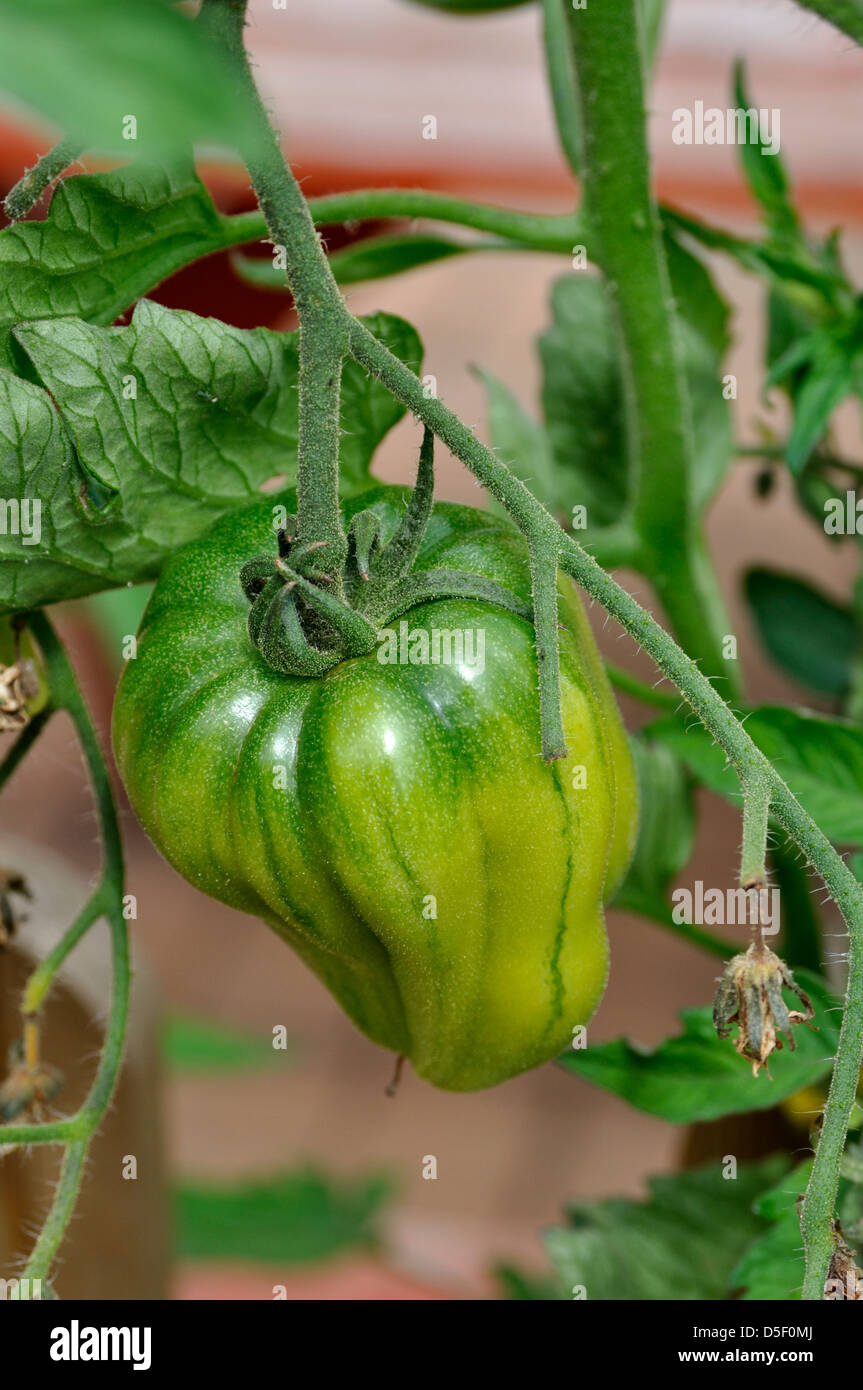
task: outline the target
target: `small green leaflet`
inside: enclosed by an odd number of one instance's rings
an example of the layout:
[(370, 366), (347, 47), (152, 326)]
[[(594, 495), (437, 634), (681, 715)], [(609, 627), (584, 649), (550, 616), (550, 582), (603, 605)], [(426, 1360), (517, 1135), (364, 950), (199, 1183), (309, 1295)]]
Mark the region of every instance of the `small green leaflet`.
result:
[(381, 1208), (391, 1189), (388, 1180), (378, 1177), (337, 1181), (312, 1168), (268, 1179), (226, 1186), (187, 1181), (176, 1190), (174, 1201), (174, 1221), (177, 1253), (181, 1258), (249, 1260), (277, 1265), (300, 1265), (330, 1257), (347, 1250), (374, 1249), (379, 1243), (378, 1223)]
[[(804, 245), (796, 212), (791, 201), (788, 180), (778, 149), (771, 152), (763, 137), (760, 116), (755, 140), (748, 138), (739, 147), (743, 171), (752, 192), (763, 209), (770, 238), (778, 245), (787, 245), (796, 249)], [(734, 97), (737, 110), (745, 112), (755, 110), (746, 89), (745, 64), (737, 62), (734, 74)], [(774, 140), (778, 138), (778, 130), (771, 128), (771, 134)]]
[[(591, 531), (620, 524), (633, 492), (625, 431), (623, 381), (616, 331), (608, 293), (602, 281), (576, 271), (555, 282), (552, 293), (552, 324), (538, 340), (543, 371), (542, 405), (558, 481), (559, 508), (568, 513), (575, 504), (585, 505)], [(730, 413), (721, 386), (721, 357), (727, 345), (728, 310), (703, 264), (668, 233), (665, 238), (666, 255), (677, 309), (682, 358), (691, 402), (694, 440), (692, 489), (697, 511), (706, 506), (724, 475), (732, 455)]]
[(680, 1015), (684, 1030), (651, 1050), (622, 1038), (565, 1053), (559, 1060), (565, 1069), (615, 1094), (638, 1109), (680, 1125), (708, 1121), (730, 1114), (769, 1109), (798, 1090), (821, 1081), (831, 1071), (842, 1010), (821, 979), (807, 971), (797, 970), (795, 977), (815, 1007), (814, 1027), (801, 1024), (795, 1028), (796, 1051), (775, 1052), (768, 1063), (772, 1081), (765, 1076), (753, 1077), (751, 1064), (736, 1053), (732, 1040), (720, 1040), (714, 1031), (711, 1006), (683, 1010)]
[(90, 148), (127, 156), (130, 150), (153, 158), (187, 149), (193, 142), (207, 140), (231, 149), (245, 145), (253, 128), (241, 86), (232, 79), (224, 61), (191, 18), (162, 0), (139, 0), (123, 4), (109, 0), (0, 0), (0, 89)]
[[(836, 843), (863, 847), (863, 728), (853, 722), (777, 706), (762, 706), (747, 713), (744, 727), (824, 833)], [(645, 732), (647, 738), (660, 741), (673, 750), (703, 784), (739, 804), (739, 784), (735, 773), (726, 764), (725, 756), (704, 728), (690, 717), (669, 716), (652, 723)]]
[(766, 1228), (766, 1220), (752, 1209), (758, 1195), (779, 1180), (789, 1161), (783, 1156), (774, 1156), (756, 1164), (741, 1165), (734, 1177), (726, 1176), (719, 1161), (693, 1171), (650, 1179), (647, 1200), (618, 1199), (573, 1205), (568, 1212), (569, 1224), (547, 1232), (544, 1246), (569, 1295), (581, 1288), (588, 1301), (698, 1301), (727, 1299), (736, 1289), (735, 1266), (752, 1242)]
[(476, 369), (476, 374), (485, 387), (488, 404), (489, 431), (492, 447), (499, 457), (543, 504), (553, 511), (559, 508), (560, 478), (556, 468), (548, 435), (541, 425), (529, 414), (505, 384), (492, 374), (482, 369)]
[[(243, 330), (143, 300), (126, 328), (102, 328), (69, 318), (19, 325), (15, 335), (41, 383), (39, 387), (0, 368), (0, 496), (40, 506), (41, 534), (0, 534), (0, 612), (32, 607), (154, 577), (169, 554), (226, 511), (258, 496), (264, 485), (287, 486), (295, 479), (297, 438), (297, 336), (263, 329)], [(370, 480), (368, 469), (376, 446), (405, 410), (355, 363), (345, 364), (340, 452), (345, 495), (361, 490)], [(423, 354), (417, 334), (404, 320), (378, 314), (365, 321), (399, 358), (416, 370)]]
[(694, 821), (691, 778), (684, 766), (670, 749), (660, 744), (649, 744), (637, 736), (629, 736), (638, 778), (640, 815), (636, 849), (627, 875), (614, 900), (615, 907), (661, 918), (671, 913), (667, 898), (668, 885), (690, 858), (693, 843)]
[(0, 366), (17, 367), (9, 332), (15, 323), (72, 316), (107, 326), (133, 303), (180, 267), (227, 244), (228, 235), (208, 193), (190, 165), (180, 164), (168, 169), (135, 164), (104, 174), (67, 177), (56, 187), (45, 220), (18, 222), (0, 231)]
[(746, 1250), (733, 1271), (732, 1280), (735, 1287), (743, 1290), (742, 1299), (746, 1301), (798, 1301), (805, 1272), (805, 1262), (797, 1203), (798, 1197), (805, 1193), (813, 1160), (809, 1159), (781, 1178), (776, 1186), (765, 1192), (755, 1203), (755, 1212), (771, 1224)]
[(762, 644), (777, 665), (805, 686), (831, 696), (846, 695), (851, 683), (853, 665), (860, 644), (861, 632), (850, 610), (794, 576), (763, 569), (752, 569), (745, 577), (745, 593), (757, 626)]
[(586, 507), (590, 527), (606, 527), (620, 521), (621, 509), (629, 491), (620, 371), (611, 310), (604, 285), (597, 279), (573, 272), (556, 281), (552, 290), (552, 324), (538, 340), (543, 372), (542, 407), (558, 478), (557, 490), (560, 508), (568, 513), (576, 503)]
[(225, 1073), (258, 1071), (285, 1063), (286, 1051), (273, 1048), (273, 1038), (237, 1029), (215, 1021), (182, 1014), (173, 1014), (166, 1019), (162, 1032), (162, 1058), (169, 1068), (178, 1073), (221, 1075)]

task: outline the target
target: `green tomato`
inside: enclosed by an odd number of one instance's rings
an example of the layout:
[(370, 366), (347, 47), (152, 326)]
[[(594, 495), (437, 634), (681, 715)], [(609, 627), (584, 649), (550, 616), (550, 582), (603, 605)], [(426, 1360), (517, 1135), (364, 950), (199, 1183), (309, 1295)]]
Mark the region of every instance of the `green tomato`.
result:
[[(608, 954), (602, 907), (625, 873), (637, 828), (637, 788), (625, 733), (573, 583), (560, 580), (562, 716), (570, 750), (568, 759), (547, 765), (541, 757), (534, 631), (528, 621), (487, 603), (443, 598), (412, 609), (369, 656), (345, 660), (317, 680), (284, 675), (267, 666), (247, 635), (248, 606), (237, 576), (247, 559), (274, 548), (272, 499), (226, 517), (169, 561), (142, 619), (136, 656), (124, 670), (113, 715), (116, 758), (136, 814), (163, 855), (192, 883), (219, 900), (265, 919), (323, 981), (358, 1027), (377, 1043), (409, 1058), (418, 1074), (445, 1089), (469, 1090), (492, 1085), (556, 1056), (594, 1012), (606, 983)], [(467, 507), (437, 504), (424, 538), (416, 568), (453, 568), (488, 576), (529, 603), (530, 577), (523, 540), (508, 522)], [(403, 489), (379, 488), (351, 502), (345, 516), (369, 507), (380, 517), (384, 541), (392, 535), (407, 500)], [(441, 634), (464, 634), (460, 655)]]

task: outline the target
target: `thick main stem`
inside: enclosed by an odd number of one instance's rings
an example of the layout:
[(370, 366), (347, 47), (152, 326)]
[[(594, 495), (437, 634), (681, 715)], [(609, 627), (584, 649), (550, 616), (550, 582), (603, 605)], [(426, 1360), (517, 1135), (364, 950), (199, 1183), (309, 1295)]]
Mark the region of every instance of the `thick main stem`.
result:
[(722, 639), (730, 630), (717, 605), (715, 582), (698, 547), (692, 484), (694, 445), (682, 352), (657, 211), (651, 193), (643, 77), (643, 59), (634, 0), (619, 0), (567, 11), (579, 96), (584, 189), (591, 224), (589, 255), (600, 265), (614, 309), (627, 403), (628, 430), (635, 475), (634, 521), (641, 542), (636, 566), (650, 578), (681, 643), (713, 678), (724, 673), (737, 688), (735, 671), (722, 657)]
[(295, 302), (299, 321), (298, 535), (304, 544), (322, 543), (303, 566), (309, 579), (333, 578), (333, 591), (341, 593), (341, 577), (347, 556), (347, 538), (341, 521), (338, 481), (341, 369), (347, 346), (344, 303), (324, 253), (309, 256), (303, 252), (312, 242), (319, 248), (318, 237), (305, 199), (281, 151), (277, 135), (271, 126), (250, 73), (243, 43), (246, 0), (204, 0), (198, 20), (207, 35), (229, 59), (237, 83), (243, 92), (250, 118), (248, 146), (241, 149), (267, 228)]

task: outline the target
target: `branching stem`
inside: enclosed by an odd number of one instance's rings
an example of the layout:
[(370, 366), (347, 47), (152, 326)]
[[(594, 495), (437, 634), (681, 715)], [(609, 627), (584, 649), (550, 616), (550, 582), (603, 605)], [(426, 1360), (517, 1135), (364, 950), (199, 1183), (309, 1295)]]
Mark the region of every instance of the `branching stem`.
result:
[(49, 186), (77, 161), (84, 149), (84, 144), (73, 139), (63, 139), (38, 160), (37, 164), (16, 183), (4, 199), (3, 208), (10, 221), (17, 221), (26, 216)]
[(111, 1009), (101, 1057), (89, 1092), (77, 1114), (54, 1123), (0, 1126), (0, 1150), (9, 1145), (58, 1142), (68, 1146), (50, 1211), (25, 1268), (25, 1278), (47, 1279), (74, 1206), (89, 1145), (110, 1102), (121, 1067), (127, 1019), (130, 982), (127, 929), (123, 913), (124, 874), (122, 848), (110, 780), (97, 735), (65, 651), (50, 621), (42, 614), (30, 614), (26, 620), (41, 652), (53, 710), (66, 709), (77, 731), (95, 795), (104, 857), (99, 884), (57, 946), (29, 977), (21, 1002), (26, 1026), (32, 1024), (68, 954), (100, 917), (107, 916), (111, 932), (113, 969)]

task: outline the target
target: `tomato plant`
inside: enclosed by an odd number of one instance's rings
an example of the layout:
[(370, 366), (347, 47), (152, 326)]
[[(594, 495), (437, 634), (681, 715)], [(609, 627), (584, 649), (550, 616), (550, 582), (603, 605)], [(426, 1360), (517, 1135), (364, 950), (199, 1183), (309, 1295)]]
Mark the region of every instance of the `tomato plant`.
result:
[[(25, 985), (18, 1046), (0, 1091), (0, 1148), (56, 1142), (65, 1155), (53, 1204), (26, 1266), (28, 1277), (48, 1279), (121, 1064), (130, 984), (123, 851), (109, 773), (85, 702), (46, 606), (156, 582), (115, 698), (115, 759), (137, 816), (167, 859), (201, 891), (268, 922), (325, 984), (361, 1030), (444, 1091), (487, 1088), (550, 1060), (651, 1115), (685, 1126), (815, 1101), (812, 1153), (792, 1169), (789, 1151), (745, 1167), (735, 1188), (714, 1167), (655, 1180), (644, 1202), (583, 1203), (548, 1239), (556, 1296), (585, 1287), (590, 1298), (859, 1298), (863, 1189), (856, 1102), (863, 1049), (863, 724), (860, 598), (830, 599), (801, 576), (754, 568), (744, 589), (767, 654), (826, 708), (751, 707), (703, 520), (738, 457), (756, 456), (762, 500), (783, 468), (803, 513), (832, 536), (857, 535), (854, 462), (836, 454), (829, 432), (834, 409), (860, 392), (861, 304), (837, 240), (805, 231), (780, 154), (757, 121), (740, 143), (741, 167), (763, 218), (759, 235), (744, 238), (656, 200), (644, 118), (664, 7), (656, 0), (536, 5), (557, 132), (581, 199), (565, 214), (534, 213), (416, 189), (364, 189), (307, 201), (267, 119), (244, 48), (244, 0), (203, 0), (196, 15), (150, 0), (125, 11), (109, 0), (0, 2), (0, 86), (68, 133), (9, 193), (0, 245), (0, 430), (6, 523), (0, 534), (3, 729), (16, 736), (0, 768), (5, 785), (58, 709), (73, 719), (97, 798), (104, 868), (82, 911)], [(540, 340), (542, 418), (529, 414), (504, 383), (485, 373), (491, 446), (458, 418), (423, 376), (420, 334), (395, 315), (353, 316), (341, 287), (489, 249), (560, 254), (549, 327)], [(649, 1051), (620, 1038), (580, 1045), (607, 981), (604, 910), (611, 903), (726, 961), (715, 1000), (683, 1010), (680, 1030)], [(62, 962), (99, 919), (110, 924), (114, 990), (103, 1050), (83, 1105), (54, 1119), (59, 1073), (40, 1053), (40, 1016)], [(786, 399), (791, 428), (738, 445), (724, 371), (730, 309), (713, 280), (711, 256), (727, 256), (768, 289), (764, 389)], [(298, 330), (240, 329), (147, 298), (167, 275), (217, 252), (231, 252), (238, 277), (291, 293)], [(696, 835), (696, 786), (743, 805), (739, 873), (696, 905), (681, 883)], [(195, 153), (215, 143), (243, 159), (258, 201), (253, 212), (221, 216), (195, 171)], [(599, 657), (575, 584), (651, 657), (667, 685), (653, 686)], [(407, 412), (424, 427), (414, 488), (373, 486), (376, 446)], [(488, 512), (433, 501), (435, 439), (467, 467), (494, 505)], [(815, 869), (848, 929), (847, 971), (830, 971), (826, 924), (800, 863)], [(12, 939), (19, 898), (39, 891), (11, 867), (1, 894), (3, 940)], [(858, 6), (807, 0), (805, 6), (863, 44)], [(400, 223), (327, 255), (319, 227)], [(466, 14), (524, 8), (527, 0), (418, 0), (428, 8)], [(611, 682), (656, 715), (638, 734), (624, 735)], [(665, 627), (610, 574), (621, 567), (646, 580), (661, 605)], [(85, 151), (124, 157), (112, 172), (63, 177)], [(754, 110), (741, 64), (733, 77), (737, 114)], [(749, 925), (748, 947), (713, 926)], [(272, 265), (238, 249), (269, 242)], [(717, 916), (716, 899), (738, 905), (744, 918)], [(29, 215), (54, 185), (44, 219)], [(679, 1269), (698, 1270), (681, 1294)]]

